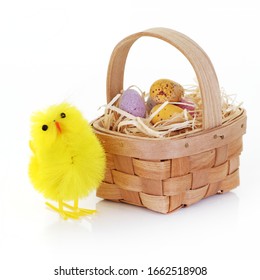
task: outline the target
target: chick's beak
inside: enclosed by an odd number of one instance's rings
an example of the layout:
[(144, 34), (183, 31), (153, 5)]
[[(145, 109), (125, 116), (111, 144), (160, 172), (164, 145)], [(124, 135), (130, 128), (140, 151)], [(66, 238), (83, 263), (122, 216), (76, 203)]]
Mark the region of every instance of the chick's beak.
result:
[(59, 133), (63, 132), (62, 131), (60, 125), (60, 123), (56, 121), (55, 120), (55, 125)]

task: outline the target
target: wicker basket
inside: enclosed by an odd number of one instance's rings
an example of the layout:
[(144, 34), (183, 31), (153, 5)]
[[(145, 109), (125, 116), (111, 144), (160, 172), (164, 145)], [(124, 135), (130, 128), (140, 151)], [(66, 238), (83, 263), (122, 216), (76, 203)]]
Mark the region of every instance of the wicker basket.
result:
[(220, 88), (212, 63), (206, 54), (196, 43), (186, 36), (170, 29), (162, 28), (154, 28), (128, 36), (117, 45), (112, 53), (108, 69), (107, 84), (107, 101), (109, 102), (123, 87), (124, 70), (128, 52), (135, 41), (142, 36), (148, 36), (157, 38), (169, 43), (183, 53), (195, 70), (201, 92), (203, 104), (203, 128), (200, 132), (188, 134), (178, 138), (168, 138), (160, 139), (129, 136), (117, 133), (107, 133), (101, 130), (98, 121), (93, 122), (93, 129), (105, 148), (107, 159), (107, 169), (105, 178), (97, 192), (97, 196), (106, 199), (141, 206), (162, 213), (167, 213), (192, 204), (208, 196), (229, 191), (239, 185), (239, 156), (242, 150), (242, 137), (246, 130), (246, 111), (241, 108), (241, 114), (231, 122), (222, 125)]

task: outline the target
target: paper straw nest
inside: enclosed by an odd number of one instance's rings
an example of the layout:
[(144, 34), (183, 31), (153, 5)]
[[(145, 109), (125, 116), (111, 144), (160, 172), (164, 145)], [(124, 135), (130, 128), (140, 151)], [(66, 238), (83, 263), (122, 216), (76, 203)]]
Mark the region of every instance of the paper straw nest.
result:
[[(184, 99), (188, 102), (192, 102), (195, 106), (194, 111), (190, 111), (190, 115), (185, 108), (182, 113), (170, 119), (161, 121), (154, 124), (151, 123), (152, 118), (169, 103), (172, 104), (177, 105), (181, 102), (164, 102), (153, 114), (149, 115), (147, 111), (145, 118), (136, 117), (117, 107), (118, 101), (122, 93), (117, 94), (107, 105), (104, 105), (105, 109), (104, 115), (99, 118), (98, 126), (97, 128), (108, 133), (121, 133), (130, 136), (134, 136), (154, 138), (177, 137), (184, 136), (184, 134), (193, 133), (202, 130), (202, 113), (203, 113), (201, 96), (199, 87), (196, 85), (189, 85), (184, 87)], [(236, 102), (236, 95), (228, 95), (223, 88), (221, 89), (222, 109), (222, 124), (230, 122), (240, 115), (242, 113), (241, 104)], [(147, 101), (148, 94), (141, 92), (143, 98)], [(182, 122), (176, 123), (176, 118), (182, 119)], [(188, 104), (180, 103), (185, 105), (191, 105)]]

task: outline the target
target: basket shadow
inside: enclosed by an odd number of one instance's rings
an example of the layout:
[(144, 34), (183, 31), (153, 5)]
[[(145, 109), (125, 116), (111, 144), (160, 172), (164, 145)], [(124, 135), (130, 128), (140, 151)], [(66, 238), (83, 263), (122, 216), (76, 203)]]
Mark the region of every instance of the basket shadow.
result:
[(196, 232), (201, 231), (210, 231), (217, 223), (218, 225), (224, 224), (230, 227), (237, 221), (239, 204), (239, 198), (233, 191), (225, 194), (212, 196), (202, 200), (198, 203), (181, 209), (175, 212), (167, 214), (161, 214), (144, 208), (123, 203), (119, 203), (103, 200), (97, 203), (97, 209), (100, 214), (92, 221), (93, 230), (96, 234), (102, 232), (105, 227), (106, 231), (106, 234), (111, 234), (111, 237), (115, 237), (121, 235), (127, 236), (136, 233), (146, 236), (151, 232), (159, 236), (163, 233), (174, 234), (185, 234), (187, 228)]

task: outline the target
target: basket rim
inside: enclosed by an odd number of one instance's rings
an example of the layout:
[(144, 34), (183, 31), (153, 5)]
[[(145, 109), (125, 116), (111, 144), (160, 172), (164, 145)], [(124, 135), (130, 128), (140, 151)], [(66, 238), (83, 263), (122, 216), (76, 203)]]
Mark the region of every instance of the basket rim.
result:
[(214, 128), (205, 130), (206, 129), (201, 128), (193, 130), (189, 132), (183, 133), (176, 135), (168, 137), (164, 137), (158, 138), (154, 137), (142, 136), (126, 134), (119, 132), (106, 129), (101, 126), (100, 125), (100, 119), (105, 115), (102, 115), (97, 118), (91, 122), (91, 126), (92, 126), (94, 130), (107, 135), (111, 135), (115, 137), (119, 137), (136, 139), (141, 140), (156, 141), (154, 140), (161, 141), (168, 140), (189, 138), (195, 136), (203, 134), (206, 131), (213, 131), (222, 127), (228, 126), (229, 125), (235, 122), (240, 118), (244, 116), (246, 116), (246, 110), (243, 108), (238, 108), (239, 112), (240, 111), (238, 115), (230, 121), (226, 121), (226, 123), (224, 119), (222, 125), (219, 126)]
[(92, 122), (93, 131), (101, 142), (106, 152), (109, 153), (128, 157), (144, 159), (145, 160), (164, 160), (188, 156), (224, 146), (236, 140), (246, 132), (246, 111), (242, 109), (242, 114), (231, 122), (212, 129), (202, 130), (198, 133), (193, 133), (188, 136), (180, 138), (155, 138), (131, 137), (122, 134), (118, 135), (105, 133), (94, 128), (93, 124)]

